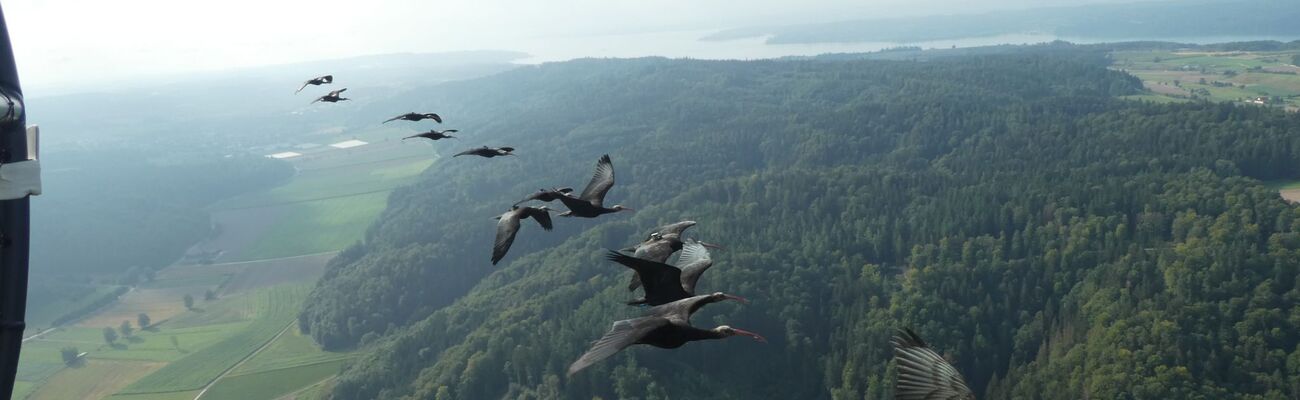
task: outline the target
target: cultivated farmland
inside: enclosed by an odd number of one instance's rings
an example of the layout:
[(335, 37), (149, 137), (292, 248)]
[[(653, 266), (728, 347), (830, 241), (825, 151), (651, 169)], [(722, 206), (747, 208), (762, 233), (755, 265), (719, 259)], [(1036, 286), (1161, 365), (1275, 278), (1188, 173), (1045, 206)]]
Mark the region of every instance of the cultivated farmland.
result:
[(169, 364), (165, 367), (133, 383), (120, 393), (127, 394), (160, 393), (184, 391), (200, 389), (227, 370), (246, 358), (273, 338), (293, 321), (307, 291), (308, 286), (294, 285), (267, 289), (258, 293), (258, 314), (256, 319), (245, 329), (216, 343)]

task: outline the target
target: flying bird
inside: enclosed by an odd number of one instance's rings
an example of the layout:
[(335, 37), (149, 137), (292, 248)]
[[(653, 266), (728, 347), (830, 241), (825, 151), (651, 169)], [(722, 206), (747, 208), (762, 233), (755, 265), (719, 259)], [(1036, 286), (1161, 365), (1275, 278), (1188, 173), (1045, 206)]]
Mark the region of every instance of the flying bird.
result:
[(508, 211), (494, 218), (498, 220), (496, 237), (491, 260), (493, 265), (497, 264), (506, 254), (511, 246), (517, 234), (521, 224), (520, 219), (533, 218), (544, 230), (549, 231), (553, 228), (552, 221), (549, 214), (550, 210), (544, 206), (542, 207), (513, 207)]
[(686, 244), (677, 266), (629, 256), (618, 252), (610, 251), (607, 256), (609, 260), (619, 263), (635, 271), (637, 276), (637, 281), (645, 285), (645, 294), (642, 298), (628, 302), (629, 305), (646, 305), (655, 306), (694, 296), (696, 286), (702, 274), (712, 266), (713, 262), (706, 247), (695, 241)]
[(441, 117), (435, 113), (420, 113), (410, 112), (388, 119), (382, 123), (386, 123), (397, 120), (416, 121), (420, 121), (426, 119), (431, 119), (439, 123), (443, 122)]
[[(680, 238), (682, 233), (687, 229), (696, 225), (696, 221), (685, 220), (679, 222), (658, 227), (652, 230), (644, 241), (634, 246), (620, 250), (631, 254), (635, 257), (666, 264), (671, 255), (682, 249), (685, 244)], [(629, 292), (641, 286), (639, 273), (634, 273), (628, 287)], [(699, 242), (705, 248), (721, 249), (721, 246), (709, 243)]]
[(333, 103), (341, 101), (346, 101), (351, 99), (340, 97), (341, 93), (347, 90), (347, 88), (343, 88), (341, 89), (332, 91), (327, 94), (316, 99), (311, 103), (322, 102), (326, 102)]
[(675, 349), (691, 341), (723, 339), (738, 335), (747, 336), (761, 342), (766, 342), (765, 338), (758, 334), (724, 325), (711, 329), (702, 329), (690, 325), (690, 316), (705, 305), (726, 300), (746, 301), (742, 298), (719, 292), (711, 294), (691, 297), (652, 308), (642, 317), (615, 322), (609, 331), (592, 344), (591, 348), (568, 368), (569, 377), (595, 363), (605, 359), (634, 344), (644, 344), (667, 349)]
[(414, 138), (426, 138), (435, 141), (448, 138), (456, 139), (456, 137), (446, 133), (453, 133), (459, 131), (454, 129), (450, 129), (443, 131), (432, 130), (411, 136), (403, 138), (403, 140)]
[(540, 189), (514, 204), (517, 205), (530, 201), (537, 200), (545, 202), (550, 202), (558, 199), (559, 197), (567, 195), (573, 191), (573, 189), (569, 187), (564, 188)]
[(688, 220), (678, 222), (657, 227), (650, 231), (645, 240), (631, 247), (626, 248), (621, 251), (632, 253), (637, 257), (659, 262), (666, 263), (668, 258), (675, 252), (681, 249), (682, 242), (680, 240), (681, 234), (687, 229), (696, 225), (696, 221)]
[(311, 85), (317, 85), (328, 84), (332, 83), (333, 79), (332, 75), (326, 75), (313, 78), (305, 81), (295, 93), (296, 94), (303, 90), (306, 86)]
[(909, 329), (903, 329), (892, 339), (895, 360), (897, 361), (898, 375), (895, 387), (895, 400), (976, 400), (975, 396), (965, 383), (961, 374), (948, 362), (926, 344), (916, 333)]
[(516, 155), (512, 153), (515, 149), (511, 147), (492, 148), (485, 146), (478, 148), (470, 149), (454, 155), (453, 157), (456, 157), (464, 155), (474, 155), (487, 158), (491, 158), (499, 156), (505, 156)]
[(557, 198), (570, 210), (560, 214), (560, 216), (594, 218), (604, 214), (613, 213), (621, 211), (634, 211), (633, 209), (622, 205), (617, 205), (607, 208), (603, 206), (604, 200), (608, 192), (615, 183), (612, 161), (608, 155), (603, 155), (598, 162), (593, 177), (584, 190), (579, 196), (565, 195)]

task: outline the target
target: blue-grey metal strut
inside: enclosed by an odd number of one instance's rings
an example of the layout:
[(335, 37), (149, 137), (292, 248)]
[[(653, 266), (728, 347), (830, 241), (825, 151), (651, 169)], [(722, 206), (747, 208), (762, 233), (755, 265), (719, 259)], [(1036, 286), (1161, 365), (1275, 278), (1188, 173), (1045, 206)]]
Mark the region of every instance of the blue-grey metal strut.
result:
[[(0, 399), (9, 399), (12, 394), (24, 327), (28, 277), (29, 245), (29, 197), (23, 196), (15, 199), (0, 200)], [(0, 170), (4, 169), (4, 164), (25, 161), (29, 158), (25, 125), (25, 110), (10, 38), (2, 9), (0, 9)]]

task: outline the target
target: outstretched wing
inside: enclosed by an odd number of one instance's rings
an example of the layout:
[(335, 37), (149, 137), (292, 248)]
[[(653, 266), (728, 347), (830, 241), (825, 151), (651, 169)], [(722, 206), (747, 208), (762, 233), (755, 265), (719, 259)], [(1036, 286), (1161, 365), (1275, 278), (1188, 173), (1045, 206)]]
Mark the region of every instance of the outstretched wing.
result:
[(681, 282), (683, 289), (689, 293), (695, 293), (695, 288), (699, 279), (704, 272), (714, 264), (707, 248), (699, 242), (693, 240), (684, 244), (682, 251), (677, 263), (678, 267), (682, 269)]
[(498, 263), (506, 254), (511, 246), (517, 234), (520, 227), (520, 213), (515, 211), (511, 211), (501, 215), (497, 227), (497, 231), (491, 260), (494, 265)]
[(402, 118), (405, 115), (399, 115), (399, 116), (388, 119), (382, 122), (386, 124), (386, 123), (394, 121)]
[(425, 114), (425, 116), (431, 119), (432, 119), (438, 123), (442, 123), (443, 121), (441, 117), (438, 114), (434, 113), (427, 113), (429, 114)]
[(614, 171), (610, 157), (604, 154), (598, 161), (593, 177), (579, 197), (597, 207), (603, 207), (603, 201), (607, 193), (614, 184), (615, 180)]
[(459, 131), (454, 129), (453, 129), (450, 129), (442, 131), (442, 133), (455, 133)]
[(542, 226), (544, 230), (549, 231), (553, 228), (552, 220), (548, 211), (545, 209), (538, 207), (526, 207), (524, 209), (526, 214), (538, 222), (538, 224)]
[(454, 155), (453, 157), (456, 157), (464, 155), (477, 155), (480, 150), (482, 149), (478, 148), (474, 148), (476, 149), (471, 149), (463, 151)]
[(663, 304), (691, 296), (681, 288), (681, 270), (671, 265), (640, 259), (610, 250), (607, 255), (608, 259), (634, 270), (640, 278), (645, 291), (645, 298), (648, 304), (655, 305)]
[(609, 331), (592, 344), (591, 348), (569, 366), (568, 375), (570, 376), (595, 363), (601, 361), (634, 344), (654, 330), (669, 324), (668, 320), (662, 317), (650, 316), (615, 322)]
[(950, 364), (934, 351), (914, 332), (909, 329), (903, 329), (893, 338), (894, 354), (898, 368), (898, 376), (895, 388), (895, 400), (974, 400), (975, 396), (965, 383), (960, 373)]
[(677, 251), (674, 245), (679, 242), (674, 239), (664, 239), (660, 238), (637, 246), (634, 252), (634, 256), (638, 258), (654, 261), (660, 263), (666, 263), (673, 253)]
[(300, 88), (295, 91), (295, 94), (299, 93), (302, 90), (307, 86), (311, 84), (312, 80), (311, 82), (310, 80), (305, 82), (300, 86)]
[(333, 79), (332, 75), (325, 75), (318, 78), (322, 83), (328, 84), (332, 83)]
[(344, 88), (329, 92), (329, 96), (336, 97), (340, 96), (342, 92), (346, 92), (347, 88)]

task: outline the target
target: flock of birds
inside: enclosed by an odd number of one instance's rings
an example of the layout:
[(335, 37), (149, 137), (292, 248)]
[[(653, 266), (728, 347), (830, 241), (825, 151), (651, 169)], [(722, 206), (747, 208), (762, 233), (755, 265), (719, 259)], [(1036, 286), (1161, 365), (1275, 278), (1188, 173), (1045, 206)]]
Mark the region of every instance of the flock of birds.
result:
[[(689, 342), (745, 336), (764, 343), (766, 339), (759, 334), (725, 325), (707, 329), (691, 326), (690, 317), (705, 305), (729, 300), (749, 304), (746, 298), (721, 292), (697, 295), (696, 288), (702, 274), (714, 265), (709, 249), (722, 249), (717, 245), (683, 237), (684, 231), (696, 225), (695, 221), (687, 220), (654, 228), (640, 243), (618, 251), (608, 250), (606, 258), (633, 271), (628, 291), (642, 288), (644, 295), (626, 304), (650, 308), (640, 317), (618, 321), (568, 368), (570, 376), (633, 345), (640, 344), (673, 350)], [(558, 211), (544, 206), (520, 206), (531, 201), (550, 203), (558, 200), (568, 209), (559, 216), (590, 218), (634, 209), (618, 204), (605, 208), (605, 198), (616, 182), (611, 157), (604, 155), (597, 162), (593, 176), (583, 191), (575, 195), (571, 187), (540, 189), (512, 205), (508, 211), (496, 217), (497, 229), (491, 260), (494, 265), (504, 258), (518, 234), (523, 219), (534, 219), (546, 232), (553, 229), (550, 213)], [(975, 396), (965, 383), (960, 373), (946, 360), (932, 349), (913, 331), (904, 328), (892, 340), (898, 372), (894, 398), (901, 400), (947, 399), (974, 400)], [(458, 153), (452, 157), (472, 155), (488, 158), (514, 155), (511, 147), (494, 148), (483, 146)], [(444, 121), (438, 114), (409, 112), (382, 122), (432, 120), (440, 124)], [(426, 138), (434, 141), (451, 138), (456, 129), (442, 131), (432, 130), (404, 138)], [(307, 87), (334, 83), (332, 74), (306, 80), (295, 94)], [(349, 100), (340, 96), (346, 88), (329, 92), (313, 101), (332, 103)], [(680, 252), (675, 265), (668, 264), (668, 259)]]

